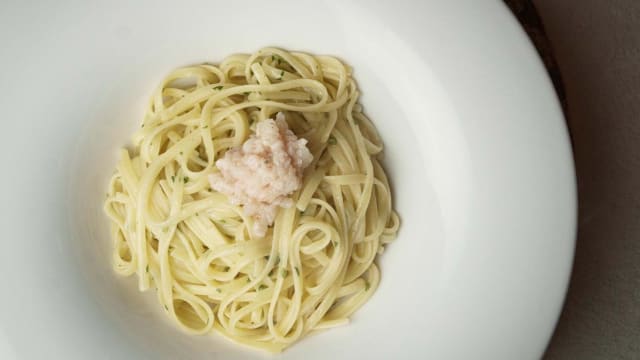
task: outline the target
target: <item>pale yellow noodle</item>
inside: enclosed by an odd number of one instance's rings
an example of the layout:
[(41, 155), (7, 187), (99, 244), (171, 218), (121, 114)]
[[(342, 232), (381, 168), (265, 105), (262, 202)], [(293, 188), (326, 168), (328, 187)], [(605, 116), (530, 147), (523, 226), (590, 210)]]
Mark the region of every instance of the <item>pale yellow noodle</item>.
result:
[[(393, 210), (389, 184), (377, 157), (382, 150), (382, 143), (374, 127), (358, 103), (359, 94), (349, 67), (335, 58), (264, 48), (251, 55), (231, 55), (217, 66), (208, 64), (185, 67), (174, 71), (165, 78), (152, 96), (140, 130), (133, 136), (133, 151), (123, 150), (111, 181), (104, 208), (111, 221), (114, 271), (124, 276), (136, 274), (140, 290), (157, 289), (158, 299), (166, 314), (181, 328), (191, 333), (202, 334), (214, 330), (239, 343), (274, 352), (280, 351), (311, 332), (348, 323), (348, 317), (367, 301), (378, 286), (380, 275), (375, 259), (385, 245), (394, 239), (399, 226), (398, 216)], [(252, 220), (244, 215), (241, 208), (230, 204), (225, 197), (210, 188), (207, 175), (216, 171), (215, 162), (230, 148), (241, 145), (251, 133), (255, 122), (273, 117), (279, 111), (285, 112), (290, 128), (299, 136), (307, 139), (315, 161), (305, 170), (302, 188), (293, 195), (296, 206), (280, 210), (273, 226), (264, 238), (254, 238), (250, 232)]]

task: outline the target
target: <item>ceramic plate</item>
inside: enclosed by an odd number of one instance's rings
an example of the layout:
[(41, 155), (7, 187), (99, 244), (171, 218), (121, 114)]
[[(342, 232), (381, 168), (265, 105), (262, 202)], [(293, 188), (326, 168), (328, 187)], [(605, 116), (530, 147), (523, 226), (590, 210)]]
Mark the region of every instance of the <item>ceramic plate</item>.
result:
[(119, 278), (112, 272), (108, 224), (102, 210), (107, 181), (115, 166), (118, 150), (139, 125), (148, 96), (163, 76), (175, 67), (207, 61), (215, 62), (234, 52), (252, 52), (266, 45), (338, 56), (353, 66), (364, 109), (377, 126), (386, 145), (384, 163), (392, 182), (397, 210), (403, 220), (399, 236), (381, 258), (382, 282), (372, 299), (353, 316), (351, 324), (303, 339), (275, 359), (536, 359), (543, 353), (562, 305), (572, 261), (576, 220), (576, 192), (572, 158), (565, 122), (548, 77), (530, 42), (502, 2), (486, 0), (365, 2), (309, 1), (110, 1), (4, 2), (0, 7), (0, 72), (3, 138), (0, 143), (2, 204), (2, 249), (0, 255), (3, 295), (0, 299), (0, 359), (268, 359), (274, 356), (235, 345), (214, 334), (207, 336), (185, 335), (163, 318), (153, 294), (138, 294), (134, 278)]

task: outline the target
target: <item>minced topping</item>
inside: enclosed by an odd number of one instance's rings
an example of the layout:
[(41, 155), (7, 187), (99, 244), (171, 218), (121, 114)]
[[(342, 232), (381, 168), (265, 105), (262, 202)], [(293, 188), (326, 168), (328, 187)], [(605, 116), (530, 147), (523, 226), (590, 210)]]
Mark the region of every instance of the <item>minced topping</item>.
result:
[(227, 195), (231, 203), (237, 205), (243, 205), (245, 214), (253, 218), (254, 222), (252, 233), (259, 237), (265, 236), (268, 226), (273, 224), (279, 207), (287, 208), (294, 205), (290, 195), (301, 187), (303, 170), (310, 164), (313, 158), (306, 145), (308, 140), (297, 138), (295, 134), (289, 129), (283, 113), (278, 112), (275, 120), (267, 119), (256, 123), (256, 133), (246, 140), (242, 146), (230, 149), (222, 158), (216, 161), (216, 165), (220, 172), (209, 175), (209, 181), (213, 189)]

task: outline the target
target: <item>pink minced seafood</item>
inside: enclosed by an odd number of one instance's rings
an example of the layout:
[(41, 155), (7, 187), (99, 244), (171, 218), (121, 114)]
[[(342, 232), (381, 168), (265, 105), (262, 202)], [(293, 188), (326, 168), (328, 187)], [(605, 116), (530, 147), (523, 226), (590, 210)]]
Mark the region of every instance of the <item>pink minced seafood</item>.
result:
[(256, 134), (251, 136), (242, 146), (230, 149), (222, 158), (216, 161), (216, 166), (221, 171), (209, 175), (209, 181), (213, 189), (227, 195), (231, 203), (235, 205), (243, 205), (245, 215), (250, 216), (253, 220), (252, 234), (258, 237), (263, 237), (266, 233), (268, 226), (273, 224), (279, 207), (288, 208), (294, 205), (290, 195), (301, 187), (303, 170), (312, 162), (313, 157), (306, 145), (308, 140), (297, 138), (295, 134), (289, 129), (283, 113), (278, 112), (275, 120), (267, 119), (256, 123)]

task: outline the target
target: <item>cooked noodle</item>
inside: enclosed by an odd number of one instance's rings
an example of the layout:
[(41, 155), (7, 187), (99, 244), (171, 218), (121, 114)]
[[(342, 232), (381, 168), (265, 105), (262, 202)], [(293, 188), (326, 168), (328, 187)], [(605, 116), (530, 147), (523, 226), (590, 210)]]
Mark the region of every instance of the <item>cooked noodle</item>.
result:
[[(111, 221), (111, 234), (114, 241), (113, 264), (116, 272), (124, 276), (137, 275), (140, 291), (156, 288), (158, 299), (167, 315), (182, 328), (192, 333), (203, 334), (213, 329), (237, 342), (275, 352), (280, 351), (310, 332), (343, 324), (373, 293), (379, 284), (380, 274), (374, 260), (395, 237), (400, 221), (393, 210), (388, 180), (376, 156), (382, 151), (382, 143), (374, 127), (357, 102), (359, 94), (349, 67), (335, 58), (265, 48), (251, 55), (231, 55), (217, 66), (206, 64), (177, 69), (165, 78), (152, 97), (141, 128), (134, 136), (132, 151), (121, 150), (121, 158), (110, 182), (105, 209)], [(243, 145), (258, 121), (274, 117), (278, 111), (284, 112), (289, 126), (298, 137), (306, 139), (314, 160), (305, 170), (302, 188), (292, 195), (295, 206), (279, 210), (274, 224), (262, 239), (251, 235), (252, 219), (244, 215), (241, 207), (230, 204), (226, 196), (211, 189), (207, 176), (216, 170), (215, 163), (229, 148)]]

